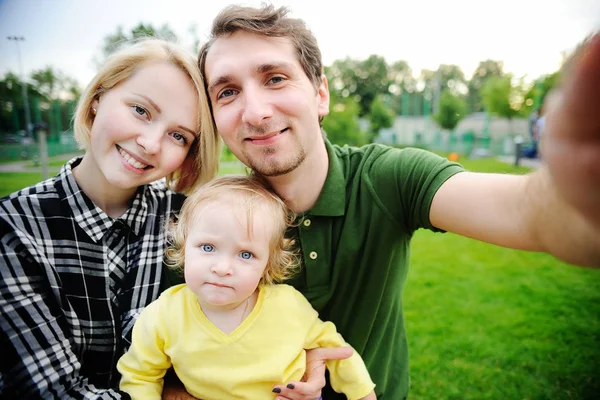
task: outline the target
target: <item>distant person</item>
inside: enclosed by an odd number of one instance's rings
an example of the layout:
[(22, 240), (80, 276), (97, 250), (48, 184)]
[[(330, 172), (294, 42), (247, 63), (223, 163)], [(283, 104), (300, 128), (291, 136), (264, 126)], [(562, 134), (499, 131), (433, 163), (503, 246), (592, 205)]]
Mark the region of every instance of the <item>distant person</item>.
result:
[(81, 96), (75, 115), (75, 137), (86, 153), (68, 162), (55, 177), (5, 197), (0, 202), (0, 252), (2, 256), (0, 288), (1, 342), (0, 397), (8, 399), (118, 399), (122, 394), (117, 390), (120, 377), (115, 366), (130, 341), (131, 330), (138, 314), (160, 294), (165, 277), (163, 263), (165, 240), (163, 226), (181, 206), (186, 192), (211, 179), (215, 174), (219, 152), (218, 139), (212, 126), (201, 77), (193, 57), (173, 44), (159, 40), (145, 40), (119, 51), (108, 58)]
[[(403, 313), (403, 291), (407, 275), (411, 240), (418, 228), (448, 231), (490, 243), (523, 250), (548, 252), (570, 263), (600, 267), (600, 129), (600, 97), (600, 35), (591, 40), (584, 57), (566, 81), (562, 105), (549, 116), (542, 142), (546, 164), (531, 174), (518, 176), (466, 172), (460, 165), (419, 149), (396, 149), (374, 143), (358, 148), (330, 144), (319, 124), (329, 112), (329, 90), (317, 41), (301, 20), (288, 17), (285, 9), (266, 5), (259, 8), (232, 6), (225, 8), (213, 22), (210, 37), (200, 50), (199, 65), (203, 74), (216, 128), (230, 150), (258, 176), (262, 176), (299, 216), (297, 226), (291, 233), (299, 241), (303, 259), (301, 272), (288, 282), (304, 294), (323, 319), (332, 321), (343, 336), (363, 358), (374, 381), (378, 398), (393, 400), (406, 399), (409, 390), (408, 345)], [(278, 399), (318, 399), (325, 384), (323, 371), (310, 368), (307, 382), (293, 382), (293, 389), (281, 383)], [(343, 398), (327, 387), (322, 391), (325, 399)], [(586, 154), (586, 164), (570, 162)]]
[[(163, 376), (172, 366), (190, 394), (199, 399), (273, 399), (273, 386), (283, 381), (300, 380), (306, 370), (305, 350), (317, 347), (337, 347), (347, 345), (331, 322), (323, 322), (303, 295), (289, 285), (277, 284), (293, 274), (297, 262), (292, 240), (283, 237), (291, 218), (283, 201), (264, 187), (256, 178), (244, 176), (226, 176), (215, 179), (191, 195), (184, 204), (177, 224), (172, 229), (172, 245), (168, 251), (170, 264), (184, 274), (186, 283), (170, 288), (142, 312), (134, 327), (131, 347), (117, 364), (122, 376), (120, 387), (134, 399), (160, 400), (163, 390)], [(333, 388), (351, 399), (376, 399), (373, 391), (374, 385), (360, 356), (356, 352), (348, 360), (327, 362)]]

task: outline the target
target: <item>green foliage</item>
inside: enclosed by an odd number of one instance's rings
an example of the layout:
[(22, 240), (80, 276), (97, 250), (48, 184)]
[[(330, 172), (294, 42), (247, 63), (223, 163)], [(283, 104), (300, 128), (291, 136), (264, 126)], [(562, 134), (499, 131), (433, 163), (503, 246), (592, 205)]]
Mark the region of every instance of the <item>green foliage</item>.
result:
[(348, 98), (353, 100), (359, 104), (359, 116), (365, 116), (370, 111), (371, 104), (377, 95), (387, 93), (389, 84), (388, 79), (388, 70), (387, 65), (383, 57), (375, 55), (371, 55), (368, 59), (360, 61), (348, 58), (344, 60), (336, 60), (331, 67), (326, 68), (325, 72), (329, 82), (330, 90), (335, 93), (339, 98)]
[(381, 129), (388, 128), (392, 126), (394, 119), (394, 115), (384, 103), (382, 96), (377, 96), (372, 103), (370, 108), (368, 117), (370, 122), (369, 133), (369, 137), (371, 143), (378, 135)]
[(449, 89), (445, 89), (440, 96), (439, 109), (437, 113), (433, 117), (442, 129), (454, 130), (460, 121), (465, 116), (467, 109), (465, 101), (460, 97), (452, 93)]
[(526, 93), (524, 98), (525, 100), (523, 105), (520, 111), (520, 115), (526, 117), (530, 115), (532, 111), (538, 110), (541, 106), (546, 95), (549, 91), (558, 85), (561, 77), (561, 71), (557, 71), (552, 74), (543, 76), (537, 79), (535, 83)]
[(141, 22), (128, 32), (124, 31), (122, 26), (118, 27), (116, 32), (105, 37), (102, 47), (102, 55), (100, 59), (95, 62), (99, 65), (101, 65), (104, 59), (124, 45), (137, 39), (152, 37), (160, 38), (171, 41), (176, 41), (178, 40), (177, 36), (168, 24), (164, 24), (160, 27), (155, 27), (151, 24), (145, 24)]
[(523, 91), (521, 87), (512, 83), (512, 76), (508, 74), (504, 76), (494, 76), (489, 78), (484, 85), (481, 91), (481, 95), (485, 109), (489, 112), (503, 118), (511, 119), (519, 114), (521, 108), (524, 100)]
[(480, 62), (468, 84), (468, 104), (470, 112), (480, 112), (484, 111), (483, 101), (481, 97), (481, 90), (490, 77), (500, 77), (504, 75), (503, 68), (503, 62), (494, 60), (486, 60)]
[(329, 140), (333, 143), (341, 145), (347, 144), (354, 146), (360, 146), (366, 143), (365, 134), (360, 130), (359, 121), (359, 107), (357, 103), (347, 98), (340, 98), (332, 93), (330, 105), (330, 113), (323, 119), (323, 129), (326, 133)]

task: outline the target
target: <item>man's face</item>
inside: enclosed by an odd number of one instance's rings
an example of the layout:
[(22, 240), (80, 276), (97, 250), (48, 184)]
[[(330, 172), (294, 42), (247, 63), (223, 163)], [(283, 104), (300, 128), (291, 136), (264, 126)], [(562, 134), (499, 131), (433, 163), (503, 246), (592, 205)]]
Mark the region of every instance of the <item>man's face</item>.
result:
[(329, 94), (325, 77), (316, 90), (298, 61), (295, 49), (289, 38), (271, 38), (240, 31), (228, 36), (217, 39), (208, 51), (204, 72), (208, 85), (209, 95), (217, 128), (225, 143), (242, 162), (264, 176), (279, 176), (293, 171), (305, 161), (322, 139), (318, 118), (329, 113)]

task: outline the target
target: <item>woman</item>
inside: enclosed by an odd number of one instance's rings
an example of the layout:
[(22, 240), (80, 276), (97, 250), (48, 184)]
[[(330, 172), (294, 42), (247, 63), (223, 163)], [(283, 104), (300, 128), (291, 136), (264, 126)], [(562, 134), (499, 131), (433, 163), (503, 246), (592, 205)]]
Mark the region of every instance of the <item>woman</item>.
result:
[(158, 297), (163, 277), (164, 223), (180, 208), (184, 194), (215, 176), (220, 143), (214, 131), (201, 77), (194, 59), (173, 44), (158, 40), (145, 40), (122, 50), (110, 57), (83, 93), (77, 108), (74, 122), (75, 138), (86, 149), (85, 156), (68, 161), (57, 176), (0, 200), (0, 251), (2, 255), (0, 293), (2, 356), (0, 383), (0, 398), (119, 398), (119, 392), (110, 389), (118, 386), (119, 376), (115, 367), (129, 341), (135, 318), (145, 306)]

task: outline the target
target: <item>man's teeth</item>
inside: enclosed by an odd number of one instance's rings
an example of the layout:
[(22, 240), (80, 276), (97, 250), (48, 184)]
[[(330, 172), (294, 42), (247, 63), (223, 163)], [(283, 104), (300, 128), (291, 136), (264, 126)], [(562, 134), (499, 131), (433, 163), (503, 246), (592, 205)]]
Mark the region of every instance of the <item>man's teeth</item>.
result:
[(142, 169), (148, 166), (136, 160), (127, 153), (121, 148), (119, 148), (119, 152), (128, 163), (136, 168), (141, 169)]

